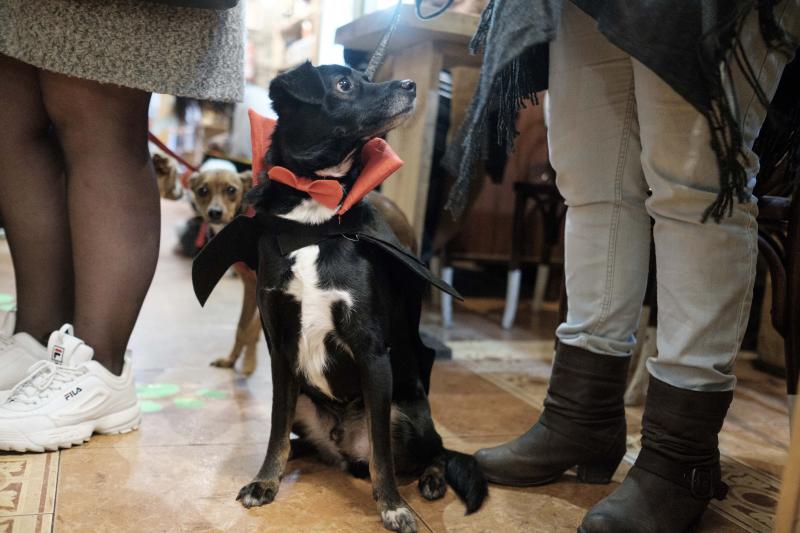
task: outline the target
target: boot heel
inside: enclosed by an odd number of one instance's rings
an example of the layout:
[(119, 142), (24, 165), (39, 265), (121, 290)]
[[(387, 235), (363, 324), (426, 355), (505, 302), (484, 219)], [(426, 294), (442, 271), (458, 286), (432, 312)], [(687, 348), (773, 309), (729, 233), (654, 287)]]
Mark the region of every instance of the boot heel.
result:
[(611, 480), (621, 460), (610, 461), (590, 463), (578, 465), (577, 470), (577, 477), (579, 482), (589, 484), (608, 484)]

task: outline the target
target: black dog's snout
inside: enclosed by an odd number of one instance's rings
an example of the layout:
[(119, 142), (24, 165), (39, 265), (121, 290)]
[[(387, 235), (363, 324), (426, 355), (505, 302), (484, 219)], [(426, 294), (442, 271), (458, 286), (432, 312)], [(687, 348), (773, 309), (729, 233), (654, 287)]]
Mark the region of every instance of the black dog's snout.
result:
[(213, 208), (208, 210), (208, 215), (210, 219), (216, 221), (221, 219), (224, 212), (220, 209), (213, 209)]
[(407, 80), (402, 80), (400, 83), (400, 87), (404, 90), (406, 90), (411, 92), (415, 92), (416, 88), (416, 84), (413, 80), (405, 79)]

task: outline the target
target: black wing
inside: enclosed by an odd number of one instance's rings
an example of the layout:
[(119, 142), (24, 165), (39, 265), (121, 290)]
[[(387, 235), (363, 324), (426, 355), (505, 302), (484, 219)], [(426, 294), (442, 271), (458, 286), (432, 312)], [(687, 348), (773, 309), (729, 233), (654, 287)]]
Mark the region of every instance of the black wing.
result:
[(257, 250), (258, 240), (261, 234), (261, 229), (253, 218), (240, 215), (223, 228), (221, 232), (211, 239), (198, 255), (194, 258), (192, 269), (192, 278), (195, 294), (201, 305), (204, 305), (219, 280), (232, 265), (238, 262), (244, 262), (250, 268), (256, 270), (258, 263), (258, 255)]

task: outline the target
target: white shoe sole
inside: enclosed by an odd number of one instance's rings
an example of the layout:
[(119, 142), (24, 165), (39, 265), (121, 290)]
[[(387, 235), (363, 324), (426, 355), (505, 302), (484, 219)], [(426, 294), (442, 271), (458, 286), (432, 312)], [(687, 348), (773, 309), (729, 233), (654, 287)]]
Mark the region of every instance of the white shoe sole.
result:
[(56, 451), (63, 448), (70, 448), (88, 441), (94, 433), (105, 434), (117, 434), (126, 433), (138, 429), (141, 422), (141, 412), (138, 405), (105, 416), (98, 419), (33, 433), (24, 433), (18, 430), (0, 429), (0, 451), (33, 452)]

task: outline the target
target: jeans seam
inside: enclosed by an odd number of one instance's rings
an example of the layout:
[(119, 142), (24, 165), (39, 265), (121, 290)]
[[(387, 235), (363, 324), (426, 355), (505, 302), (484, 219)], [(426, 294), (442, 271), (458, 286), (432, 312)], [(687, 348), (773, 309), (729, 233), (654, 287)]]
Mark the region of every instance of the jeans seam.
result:
[[(745, 320), (744, 313), (748, 299), (748, 295), (752, 295), (752, 288), (748, 290), (743, 291), (743, 295), (741, 301), (737, 319), (735, 334), (733, 341), (734, 344), (731, 353), (731, 358), (735, 358), (740, 348), (740, 337), (742, 333), (743, 323)], [(748, 238), (748, 258), (747, 287), (750, 287), (754, 275), (753, 268), (755, 263), (753, 255), (757, 253), (757, 246), (753, 234), (752, 227), (755, 216), (748, 216), (748, 221), (746, 229)]]
[(614, 202), (612, 211), (609, 231), (605, 293), (600, 315), (597, 321), (588, 333), (593, 336), (606, 321), (610, 312), (614, 289), (613, 278), (616, 254), (616, 248), (622, 199), (622, 180), (627, 159), (634, 105), (634, 78), (631, 76), (628, 98), (626, 105), (626, 113), (623, 125), (622, 134), (614, 183)]
[[(752, 110), (753, 104), (757, 99), (755, 90), (753, 90), (743, 115), (742, 115), (740, 127), (744, 128), (747, 122), (747, 118)], [(770, 53), (769, 47), (767, 46), (759, 67), (758, 73), (755, 77), (756, 83), (760, 83), (764, 68)], [(784, 17), (788, 2), (785, 2), (783, 8), (776, 22), (780, 25)], [(732, 78), (729, 83), (733, 84)]]

